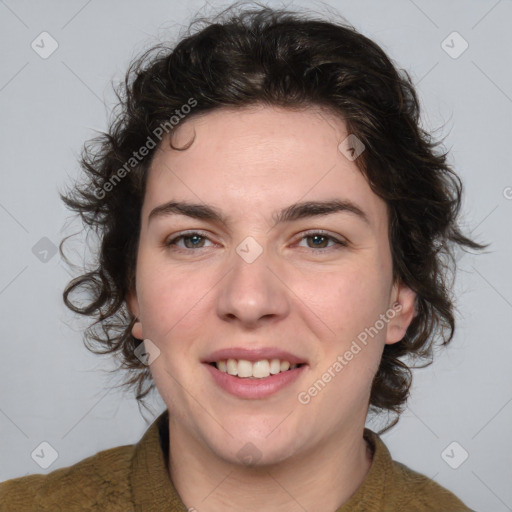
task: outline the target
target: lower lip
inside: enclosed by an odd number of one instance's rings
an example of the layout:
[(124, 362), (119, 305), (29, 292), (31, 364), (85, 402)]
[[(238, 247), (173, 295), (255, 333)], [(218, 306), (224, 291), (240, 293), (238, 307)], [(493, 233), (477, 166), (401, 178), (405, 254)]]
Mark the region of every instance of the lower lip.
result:
[(259, 379), (243, 378), (236, 377), (220, 371), (214, 366), (210, 364), (205, 364), (216, 384), (229, 393), (240, 398), (249, 399), (261, 399), (273, 395), (291, 384), (302, 374), (306, 367), (306, 364), (297, 368)]

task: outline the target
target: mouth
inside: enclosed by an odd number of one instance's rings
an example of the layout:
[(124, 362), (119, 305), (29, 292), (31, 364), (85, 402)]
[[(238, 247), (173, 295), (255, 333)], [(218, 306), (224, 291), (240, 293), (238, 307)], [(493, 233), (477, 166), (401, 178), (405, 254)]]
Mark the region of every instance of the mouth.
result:
[(305, 365), (305, 363), (292, 364), (286, 359), (280, 359), (276, 358), (270, 359), (263, 359), (255, 361), (250, 361), (246, 359), (238, 359), (230, 358), (208, 363), (209, 365), (214, 367), (221, 372), (242, 379), (265, 379), (273, 375), (277, 375), (281, 373), (292, 371)]
[(211, 382), (220, 390), (241, 399), (263, 399), (277, 394), (282, 390), (292, 387), (293, 383), (308, 370), (308, 362), (304, 359), (284, 351), (268, 348), (257, 349), (231, 348), (217, 351), (201, 362), (210, 374)]

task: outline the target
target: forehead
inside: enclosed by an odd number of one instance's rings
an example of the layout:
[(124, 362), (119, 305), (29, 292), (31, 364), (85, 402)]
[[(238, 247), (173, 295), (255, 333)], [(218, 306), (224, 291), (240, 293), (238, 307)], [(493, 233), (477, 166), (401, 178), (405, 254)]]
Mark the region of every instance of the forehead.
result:
[(271, 215), (275, 211), (298, 201), (337, 199), (348, 200), (360, 204), (374, 223), (386, 217), (386, 205), (371, 189), (355, 161), (350, 161), (337, 147), (349, 134), (342, 119), (316, 107), (298, 111), (278, 107), (258, 106), (233, 109), (222, 109), (186, 119), (172, 132), (172, 145), (179, 148), (192, 143), (187, 149), (180, 151), (171, 148), (168, 140), (164, 139), (155, 154), (149, 172), (142, 216), (147, 217), (151, 209), (170, 200), (182, 200), (213, 205), (231, 215)]

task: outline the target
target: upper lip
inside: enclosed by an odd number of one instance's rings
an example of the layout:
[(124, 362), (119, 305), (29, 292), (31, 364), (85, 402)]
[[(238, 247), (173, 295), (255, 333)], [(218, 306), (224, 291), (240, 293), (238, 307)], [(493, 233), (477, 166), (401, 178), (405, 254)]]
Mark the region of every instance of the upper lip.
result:
[(306, 360), (281, 349), (268, 347), (250, 349), (241, 347), (232, 347), (230, 348), (220, 349), (207, 356), (203, 361), (205, 363), (212, 363), (229, 359), (234, 359), (238, 360), (242, 359), (254, 362), (265, 359), (270, 360), (274, 359), (285, 360), (292, 364), (301, 364), (306, 363)]

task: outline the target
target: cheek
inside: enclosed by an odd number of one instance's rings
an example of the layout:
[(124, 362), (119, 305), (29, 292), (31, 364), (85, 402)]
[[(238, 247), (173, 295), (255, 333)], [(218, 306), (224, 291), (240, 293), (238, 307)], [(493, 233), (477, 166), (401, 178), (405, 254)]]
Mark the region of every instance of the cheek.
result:
[(191, 336), (201, 324), (201, 310), (208, 287), (204, 274), (185, 272), (175, 268), (171, 270), (161, 266), (148, 264), (143, 266), (139, 277), (139, 297), (142, 297), (141, 314), (146, 336), (150, 339), (154, 338), (156, 343), (168, 345), (170, 341), (177, 337), (181, 337), (180, 332), (187, 331)]
[[(316, 333), (321, 342), (321, 348), (314, 372), (317, 378), (329, 370), (336, 375), (336, 382), (325, 396), (326, 400), (342, 401), (349, 408), (356, 407), (358, 402), (366, 398), (369, 393), (374, 375), (379, 365), (385, 340), (386, 328), (375, 329), (376, 323), (387, 308), (388, 276), (379, 272), (380, 266), (364, 266), (355, 264), (341, 271), (322, 276), (318, 276), (308, 284), (309, 302), (305, 301), (322, 321), (314, 323), (320, 326)], [(349, 397), (346, 390), (350, 390)]]
[(387, 295), (389, 287), (386, 274), (381, 273), (378, 268), (363, 268), (355, 265), (347, 266), (342, 270), (328, 273), (318, 274), (313, 277), (304, 278), (300, 284), (300, 298), (334, 333), (348, 333), (354, 335), (360, 330), (373, 324), (385, 310), (387, 306)]

